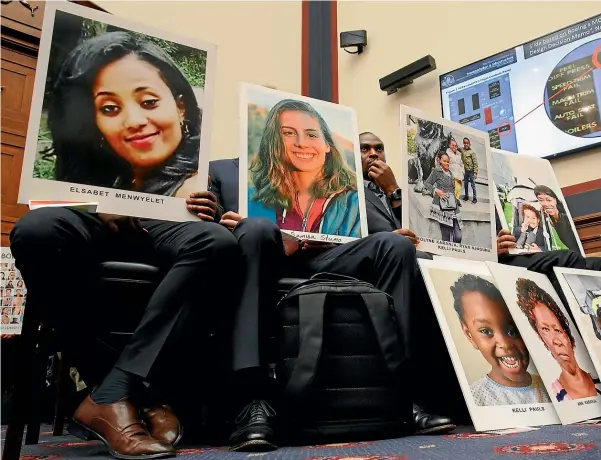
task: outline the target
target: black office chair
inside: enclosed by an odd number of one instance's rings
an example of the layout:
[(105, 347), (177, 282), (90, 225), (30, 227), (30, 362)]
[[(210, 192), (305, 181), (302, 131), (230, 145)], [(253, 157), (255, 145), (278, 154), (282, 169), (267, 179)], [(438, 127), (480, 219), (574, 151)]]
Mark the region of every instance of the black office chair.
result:
[[(17, 372), (14, 394), (13, 416), (7, 428), (2, 460), (19, 460), (26, 424), (27, 428), (25, 444), (37, 444), (39, 440), (40, 426), (40, 416), (37, 397), (45, 381), (46, 363), (53, 344), (51, 332), (41, 324), (35, 304), (38, 300), (29, 293), (28, 303), (24, 313), (21, 341), (16, 362), (32, 364), (22, 366)], [(120, 301), (127, 300), (125, 304), (121, 305), (119, 319), (112, 334), (116, 340), (132, 333), (138, 322), (140, 316), (161, 279), (161, 272), (157, 267), (140, 263), (109, 261), (101, 265), (102, 290), (99, 294), (105, 302), (110, 302), (114, 308), (119, 308)], [(69, 377), (69, 360), (65, 356), (59, 365), (53, 434), (62, 436), (64, 423), (66, 417), (64, 400), (65, 382)], [(292, 278), (284, 278), (279, 281), (274, 301), (286, 294), (291, 287), (305, 280)]]

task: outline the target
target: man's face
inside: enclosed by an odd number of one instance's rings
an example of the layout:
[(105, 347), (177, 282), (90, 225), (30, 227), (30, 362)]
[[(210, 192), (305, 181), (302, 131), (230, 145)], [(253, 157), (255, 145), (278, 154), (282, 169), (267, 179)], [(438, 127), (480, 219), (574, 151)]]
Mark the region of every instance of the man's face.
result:
[(367, 178), (367, 174), (372, 163), (377, 160), (385, 162), (385, 156), (384, 145), (381, 139), (370, 133), (360, 135), (360, 147), (363, 173), (365, 178)]

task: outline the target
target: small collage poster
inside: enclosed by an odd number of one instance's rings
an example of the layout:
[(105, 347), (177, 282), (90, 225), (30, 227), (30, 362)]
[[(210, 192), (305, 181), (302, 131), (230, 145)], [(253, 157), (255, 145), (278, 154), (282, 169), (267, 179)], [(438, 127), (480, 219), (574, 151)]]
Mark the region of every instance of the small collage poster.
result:
[(15, 266), (15, 262), (10, 249), (2, 246), (1, 251), (0, 274), (1, 278), (0, 282), (1, 304), (1, 325), (0, 330), (2, 335), (12, 335), (21, 333), (27, 291), (20, 272)]

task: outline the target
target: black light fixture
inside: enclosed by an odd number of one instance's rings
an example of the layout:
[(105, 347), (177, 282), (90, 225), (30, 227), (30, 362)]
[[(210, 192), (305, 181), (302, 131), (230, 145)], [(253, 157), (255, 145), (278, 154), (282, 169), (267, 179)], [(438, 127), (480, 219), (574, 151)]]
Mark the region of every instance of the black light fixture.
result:
[[(340, 33), (340, 47), (350, 54), (360, 54), (363, 52), (363, 48), (367, 45), (367, 35), (366, 30), (355, 30), (353, 31), (346, 31)], [(349, 51), (345, 49), (350, 47), (356, 47), (356, 51)]]

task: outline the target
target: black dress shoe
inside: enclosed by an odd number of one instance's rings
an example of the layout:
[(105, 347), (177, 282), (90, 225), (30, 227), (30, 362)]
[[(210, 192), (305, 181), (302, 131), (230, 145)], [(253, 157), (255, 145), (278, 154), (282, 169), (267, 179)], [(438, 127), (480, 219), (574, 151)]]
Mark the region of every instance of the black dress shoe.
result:
[(277, 446), (274, 442), (274, 432), (269, 421), (277, 414), (264, 400), (254, 400), (244, 408), (235, 421), (236, 425), (236, 429), (229, 438), (229, 451), (259, 452), (264, 452), (276, 450)]
[(450, 418), (437, 415), (433, 415), (429, 414), (416, 404), (413, 404), (413, 420), (416, 434), (442, 434), (453, 430), (457, 427)]

